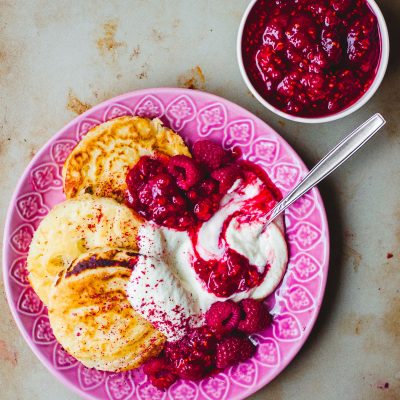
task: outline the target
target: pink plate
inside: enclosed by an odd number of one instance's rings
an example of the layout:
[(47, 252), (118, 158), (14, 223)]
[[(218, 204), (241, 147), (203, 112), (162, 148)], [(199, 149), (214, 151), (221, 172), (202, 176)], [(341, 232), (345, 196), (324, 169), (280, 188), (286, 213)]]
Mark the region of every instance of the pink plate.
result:
[(20, 180), (11, 202), (5, 227), (3, 269), (6, 292), (13, 315), (24, 337), (34, 352), (46, 367), (65, 384), (85, 398), (118, 400), (137, 399), (206, 400), (243, 399), (267, 384), (287, 366), (302, 346), (311, 331), (321, 306), (328, 271), (329, 243), (328, 225), (322, 201), (318, 191), (314, 189), (291, 207), (286, 214), (287, 235), (290, 249), (290, 260), (287, 272), (281, 285), (266, 301), (275, 317), (271, 327), (253, 338), (259, 343), (256, 355), (250, 360), (200, 382), (178, 381), (165, 392), (154, 389), (140, 369), (123, 373), (108, 373), (88, 369), (66, 353), (56, 341), (50, 328), (46, 309), (29, 285), (26, 270), (26, 258), (32, 236), (39, 223), (52, 207), (63, 200), (61, 169), (65, 159), (78, 140), (93, 126), (122, 115), (136, 115), (160, 118), (183, 136), (187, 143), (206, 137), (221, 143), (226, 148), (239, 145), (245, 158), (262, 166), (285, 195), (306, 173), (307, 169), (293, 149), (269, 126), (249, 112), (226, 100), (204, 92), (172, 88), (160, 88), (137, 91), (114, 98), (98, 105), (75, 119), (53, 137), (34, 158)]

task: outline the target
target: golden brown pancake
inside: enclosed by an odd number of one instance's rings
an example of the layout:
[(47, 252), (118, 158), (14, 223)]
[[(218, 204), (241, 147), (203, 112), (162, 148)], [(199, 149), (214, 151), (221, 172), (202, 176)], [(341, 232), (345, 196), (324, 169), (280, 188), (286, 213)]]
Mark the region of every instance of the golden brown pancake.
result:
[(72, 355), (87, 367), (107, 371), (122, 371), (138, 367), (149, 358), (158, 355), (162, 348), (166, 338), (132, 308), (127, 298), (126, 287), (138, 256), (133, 252), (108, 248), (94, 250), (82, 255), (72, 263), (70, 267), (61, 273), (51, 291), (49, 302), (49, 317), (54, 334), (61, 345)]
[(181, 137), (173, 131), (163, 126), (162, 122), (158, 119), (151, 120), (146, 118), (125, 116), (111, 120), (93, 128), (85, 135), (68, 157), (64, 165), (63, 171), (64, 191), (67, 198), (72, 198), (85, 193), (93, 194), (102, 197), (112, 197), (122, 203), (126, 189), (125, 179), (129, 169), (136, 164), (140, 157), (144, 155), (152, 155), (158, 152), (171, 156), (181, 154), (190, 156), (189, 151)]
[(33, 288), (43, 302), (47, 305), (50, 288), (59, 272), (68, 267), (74, 259), (91, 249), (99, 247), (116, 247), (137, 250), (137, 244), (136, 240), (138, 227), (144, 222), (141, 218), (126, 206), (119, 203), (113, 199), (86, 195), (79, 198), (68, 200), (54, 207), (41, 222), (33, 237), (28, 256), (27, 265), (29, 273), (29, 279)]

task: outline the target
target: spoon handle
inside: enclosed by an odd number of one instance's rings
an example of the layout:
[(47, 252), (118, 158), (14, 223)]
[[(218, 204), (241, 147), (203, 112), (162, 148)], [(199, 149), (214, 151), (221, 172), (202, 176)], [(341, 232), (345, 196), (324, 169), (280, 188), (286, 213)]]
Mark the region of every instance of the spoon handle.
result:
[(350, 157), (380, 129), (386, 122), (378, 112), (357, 128), (334, 147), (325, 157), (320, 160), (298, 185), (271, 210), (264, 228), (273, 220), (299, 198), (311, 189), (332, 172)]

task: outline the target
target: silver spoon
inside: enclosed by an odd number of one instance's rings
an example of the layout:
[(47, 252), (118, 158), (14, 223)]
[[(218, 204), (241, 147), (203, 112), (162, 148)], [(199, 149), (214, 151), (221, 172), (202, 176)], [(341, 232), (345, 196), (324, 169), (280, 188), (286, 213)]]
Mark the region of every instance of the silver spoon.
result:
[(264, 232), (268, 225), (294, 202), (303, 195), (315, 186), (332, 172), (350, 157), (370, 139), (386, 122), (378, 112), (357, 128), (334, 147), (325, 157), (321, 159), (296, 187), (289, 193), (268, 213), (266, 222), (261, 232)]

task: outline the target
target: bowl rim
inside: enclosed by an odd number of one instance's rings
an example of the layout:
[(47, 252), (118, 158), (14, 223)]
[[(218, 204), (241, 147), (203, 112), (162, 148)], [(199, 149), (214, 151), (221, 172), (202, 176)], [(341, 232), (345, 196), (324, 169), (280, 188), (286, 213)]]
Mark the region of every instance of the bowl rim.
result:
[(377, 73), (370, 87), (356, 102), (340, 112), (334, 114), (321, 117), (301, 117), (289, 114), (277, 108), (262, 97), (254, 87), (249, 78), (243, 62), (242, 51), (242, 41), (244, 29), (246, 23), (249, 15), (253, 7), (259, 0), (251, 0), (243, 14), (239, 27), (237, 36), (236, 49), (237, 60), (242, 77), (247, 87), (255, 98), (265, 107), (279, 116), (292, 121), (307, 123), (321, 123), (334, 121), (349, 115), (356, 111), (369, 101), (375, 93), (380, 85), (385, 75), (388, 64), (390, 48), (389, 36), (386, 21), (380, 9), (375, 0), (366, 0), (375, 15), (376, 15), (380, 31), (381, 47), (381, 57)]

